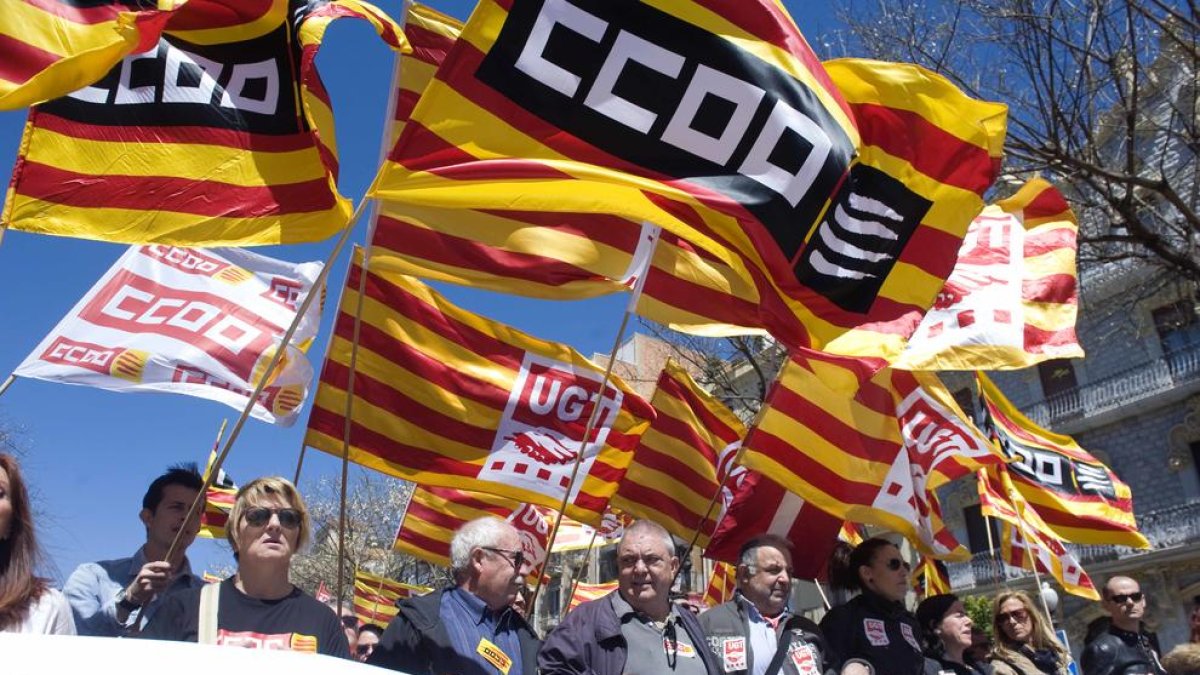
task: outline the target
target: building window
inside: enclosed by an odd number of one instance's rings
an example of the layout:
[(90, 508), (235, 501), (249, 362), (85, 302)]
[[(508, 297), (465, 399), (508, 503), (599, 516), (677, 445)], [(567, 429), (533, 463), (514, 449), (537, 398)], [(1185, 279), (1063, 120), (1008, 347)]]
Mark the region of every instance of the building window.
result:
[(617, 579), (618, 575), (617, 556), (617, 548), (615, 545), (602, 550), (598, 558), (598, 576), (597, 583), (605, 583)]
[(1173, 375), (1182, 375), (1187, 368), (1186, 360), (1189, 355), (1200, 351), (1200, 318), (1197, 314), (1196, 303), (1192, 300), (1185, 299), (1158, 308), (1152, 311), (1152, 316), (1164, 357)]
[(1193, 468), (1200, 476), (1200, 441), (1195, 441), (1190, 444), (1190, 448)]
[(975, 400), (974, 395), (971, 389), (967, 387), (963, 387), (954, 391), (952, 395), (955, 401), (962, 410), (967, 419), (972, 420), (976, 420), (975, 407)]
[(987, 553), (989, 549), (988, 526), (992, 529), (991, 545), (998, 548), (1000, 540), (1000, 531), (999, 524), (995, 519), (984, 518), (981, 512), (981, 506), (977, 504), (964, 508), (963, 513), (967, 530), (969, 550), (973, 553)]

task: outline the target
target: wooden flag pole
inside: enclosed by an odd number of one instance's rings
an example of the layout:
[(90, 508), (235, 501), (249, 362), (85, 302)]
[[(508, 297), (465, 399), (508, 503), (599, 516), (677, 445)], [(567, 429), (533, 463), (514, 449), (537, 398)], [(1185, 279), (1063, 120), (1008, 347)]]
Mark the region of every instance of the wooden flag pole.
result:
[[(344, 228), (310, 290), (301, 304), (292, 322), (281, 338), (280, 343), (250, 396), (221, 451), (212, 465), (210, 473), (188, 512), (186, 522), (197, 513), (197, 509), (204, 501), (205, 495), (212, 483), (212, 478), (218, 473), (263, 390), (271, 379), (301, 321), (316, 298), (321, 295), (320, 290), (328, 277), (332, 264), (342, 250), (365, 207), (372, 200), (364, 198), (359, 204)], [(177, 533), (163, 560), (171, 560), (186, 529), (182, 528)]]
[(15, 380), (16, 378), (15, 374), (10, 374), (4, 382), (0, 386), (0, 397), (5, 393)]
[(831, 604), (822, 587), (818, 579), (814, 577), (812, 581), (816, 587), (824, 605), (827, 611), (832, 608)]
[(1003, 581), (1007, 587), (1007, 577), (1004, 573), (1003, 567), (1000, 558), (1000, 554), (995, 547), (991, 529), (992, 520), (989, 516), (984, 516), (985, 526), (987, 536), (989, 551), (989, 567), (993, 569), (994, 581), (998, 583)]
[[(343, 448), (341, 470), (338, 539), (338, 582), (337, 586), (338, 610), (340, 615), (344, 584), (345, 549), (346, 537), (346, 511), (349, 455), (351, 446), (352, 417), (357, 359), (361, 325), (361, 317), (366, 281), (369, 269), (369, 251), (364, 251), (363, 260), (358, 287), (353, 326), (343, 427)], [(350, 270), (354, 267), (351, 259)]]
[[(576, 573), (573, 577), (570, 593), (567, 597), (567, 602), (560, 611), (559, 620), (561, 621), (566, 614), (566, 610), (578, 587), (580, 578), (580, 574)], [(592, 536), (590, 540), (580, 567), (581, 570), (586, 567), (590, 559), (593, 547), (599, 532), (599, 528), (594, 528)], [(550, 553), (547, 549), (547, 560), (548, 562)]]

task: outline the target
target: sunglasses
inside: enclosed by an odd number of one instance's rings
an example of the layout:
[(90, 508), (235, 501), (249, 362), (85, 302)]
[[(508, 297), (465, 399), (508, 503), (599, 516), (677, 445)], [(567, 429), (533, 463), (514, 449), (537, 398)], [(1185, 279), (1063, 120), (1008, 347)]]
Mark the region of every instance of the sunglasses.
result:
[(374, 644), (366, 644), (362, 645), (356, 645), (356, 654), (359, 656), (364, 656), (368, 655), (372, 653), (375, 646)]
[(1001, 612), (996, 615), (996, 620), (997, 624), (1003, 624), (1011, 621), (1015, 623), (1022, 624), (1026, 622), (1029, 617), (1028, 612), (1024, 609), (1018, 609), (1010, 612)]
[(341, 616), (341, 622), (344, 627), (358, 629), (358, 619), (354, 616)]
[(886, 564), (887, 569), (891, 571), (897, 571), (902, 567), (906, 570), (912, 569), (909, 563), (898, 558), (889, 559)]
[(520, 571), (524, 564), (525, 558), (523, 551), (517, 550), (510, 550), (492, 547), (479, 547), (485, 550), (494, 553), (504, 558), (512, 564), (515, 570)]
[(279, 508), (253, 507), (245, 511), (243, 515), (246, 522), (251, 526), (258, 527), (266, 525), (273, 514), (277, 515), (281, 526), (288, 529), (298, 528), (302, 519), (299, 511), (291, 508)]
[(1116, 604), (1124, 604), (1128, 599), (1135, 603), (1141, 602), (1145, 596), (1141, 591), (1127, 594), (1113, 594), (1108, 597), (1110, 601)]

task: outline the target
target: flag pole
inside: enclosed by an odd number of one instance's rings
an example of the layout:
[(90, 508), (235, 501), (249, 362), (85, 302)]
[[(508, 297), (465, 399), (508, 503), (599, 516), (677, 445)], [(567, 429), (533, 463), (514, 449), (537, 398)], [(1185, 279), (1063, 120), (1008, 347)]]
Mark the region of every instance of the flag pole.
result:
[[(571, 474), (546, 545), (548, 560), (573, 488), (577, 479), (585, 448), (599, 416), (600, 404), (611, 377), (612, 372), (630, 317), (634, 312), (643, 290), (657, 245), (661, 235), (661, 229), (643, 222), (642, 236), (647, 239), (640, 241), (634, 256), (635, 260), (631, 267), (639, 267), (632, 275), (633, 285), (630, 298), (621, 320), (599, 389), (599, 393), (590, 413), (572, 468)], [(541, 588), (543, 575), (539, 575), (528, 605), (534, 607)]]
[[(692, 551), (698, 541), (701, 531), (708, 520), (717, 501), (720, 497), (727, 481), (733, 471), (739, 464), (745, 448), (744, 441), (739, 447), (734, 457), (729, 464), (729, 469), (722, 478), (713, 496), (710, 500), (703, 517), (694, 531), (693, 535), (684, 554), (684, 559), (689, 558)], [(680, 565), (679, 570), (677, 570), (675, 577), (682, 571), (684, 565)], [(719, 523), (714, 525), (714, 533), (715, 528)], [(675, 579), (673, 577), (672, 586)]]
[[(195, 516), (198, 507), (204, 503), (205, 494), (212, 484), (212, 479), (219, 471), (258, 399), (284, 355), (293, 336), (314, 300), (321, 295), (320, 289), (327, 279), (333, 262), (341, 252), (354, 226), (366, 206), (371, 200), (364, 198), (352, 214), (308, 293), (298, 309), (291, 324), (280, 339), (280, 343), (250, 396), (221, 451), (212, 465), (210, 475), (206, 478), (188, 512), (185, 522)], [(186, 528), (181, 528), (176, 534), (163, 560), (170, 560), (178, 547)]]
[(10, 374), (4, 382), (0, 386), (0, 396), (2, 396), (12, 384), (16, 378), (15, 374)]
[(828, 611), (832, 608), (831, 604), (826, 595), (818, 579), (814, 577), (812, 580), (817, 589), (819, 594), (826, 609)]
[(1003, 581), (1007, 587), (1007, 578), (1004, 574), (1002, 564), (999, 557), (999, 553), (995, 547), (992, 532), (992, 519), (987, 516), (983, 516), (985, 524), (989, 550), (989, 566), (992, 570), (994, 577), (994, 582), (999, 583)]
[[(566, 613), (566, 608), (569, 607), (570, 599), (574, 596), (579, 584), (580, 576), (577, 572), (574, 576), (569, 595), (567, 597), (567, 603), (560, 612), (559, 618), (560, 622)], [(581, 570), (586, 566), (590, 558), (595, 541), (599, 532), (599, 528), (594, 528), (592, 536), (590, 540), (580, 567)], [(548, 562), (550, 553), (548, 549), (547, 554), (547, 560)]]

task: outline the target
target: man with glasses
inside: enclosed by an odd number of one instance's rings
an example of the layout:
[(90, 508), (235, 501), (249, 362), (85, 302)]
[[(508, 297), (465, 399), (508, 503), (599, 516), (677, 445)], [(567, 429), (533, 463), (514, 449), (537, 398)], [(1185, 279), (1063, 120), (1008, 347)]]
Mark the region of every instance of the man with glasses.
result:
[(1146, 599), (1137, 581), (1125, 576), (1116, 576), (1109, 579), (1103, 588), (1102, 605), (1109, 615), (1110, 623), (1107, 631), (1097, 637), (1085, 647), (1080, 660), (1084, 675), (1165, 675), (1159, 656), (1157, 637), (1144, 629), (1142, 622), (1145, 615)]
[(627, 527), (617, 549), (618, 589), (598, 599), (582, 604), (571, 612), (548, 636), (538, 658), (540, 675), (580, 674), (597, 675), (719, 675), (720, 669), (711, 651), (707, 648), (703, 631), (696, 617), (671, 602), (669, 592), (680, 563), (670, 534), (659, 524), (642, 519)]
[[(792, 571), (791, 542), (778, 535), (766, 534), (749, 539), (741, 548), (736, 573), (737, 590), (733, 599), (702, 614), (700, 620), (716, 658), (726, 675), (776, 675), (781, 672), (791, 675), (814, 675), (831, 670), (826, 662), (829, 650), (817, 625), (809, 619), (789, 612), (788, 605), (792, 588)], [(860, 664), (869, 671), (869, 664), (855, 660)]]
[(399, 603), (398, 614), (389, 625), (366, 663), (418, 675), (452, 673), (456, 675), (535, 675), (537, 663), (536, 656), (540, 643), (532, 628), (512, 605), (532, 567), (523, 554), (519, 532), (509, 523), (494, 517), (485, 517), (465, 523), (453, 536), (450, 548), (451, 570), (456, 585), (421, 596), (408, 598)]
[[(135, 635), (154, 614), (167, 592), (204, 586), (203, 578), (193, 574), (185, 554), (197, 535), (200, 525), (198, 515), (185, 522), (188, 511), (204, 483), (195, 464), (174, 466), (152, 481), (143, 497), (139, 518), (145, 528), (145, 543), (130, 557), (82, 564), (70, 575), (63, 590), (72, 610), (78, 635), (120, 637)], [(164, 560), (176, 536), (180, 539), (171, 560)]]

